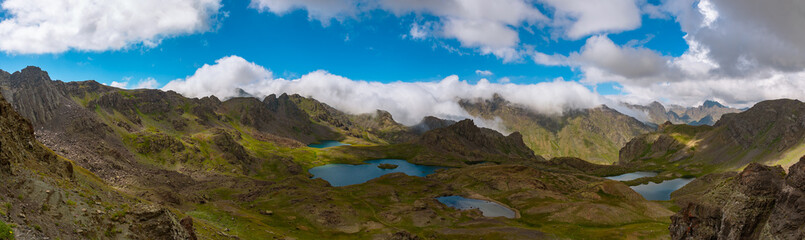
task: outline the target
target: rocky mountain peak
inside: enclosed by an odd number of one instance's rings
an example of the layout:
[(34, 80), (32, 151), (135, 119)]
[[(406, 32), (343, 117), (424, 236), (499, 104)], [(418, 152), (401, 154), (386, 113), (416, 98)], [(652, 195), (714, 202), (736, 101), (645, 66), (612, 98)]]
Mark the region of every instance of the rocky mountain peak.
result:
[(11, 75), (11, 80), (12, 87), (19, 85), (40, 84), (44, 82), (49, 82), (50, 80), (49, 74), (45, 71), (42, 70), (38, 67), (33, 66), (29, 66), (25, 68), (12, 74)]
[(651, 108), (653, 108), (662, 109), (664, 112), (665, 110), (665, 109), (664, 105), (659, 102), (655, 101), (651, 102), (648, 106)]
[(716, 101), (712, 100), (707, 100), (703, 103), (702, 107), (707, 108), (712, 108), (716, 107), (721, 108), (727, 108), (727, 107)]
[(788, 175), (786, 178), (786, 183), (791, 186), (796, 188), (802, 191), (805, 191), (805, 156), (803, 156), (798, 163), (794, 164), (789, 168)]

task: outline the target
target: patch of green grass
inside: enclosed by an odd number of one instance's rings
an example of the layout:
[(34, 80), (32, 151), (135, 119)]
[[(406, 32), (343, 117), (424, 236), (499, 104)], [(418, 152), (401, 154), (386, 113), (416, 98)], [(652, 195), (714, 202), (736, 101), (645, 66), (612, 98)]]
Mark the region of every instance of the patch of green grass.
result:
[(7, 240), (11, 240), (15, 239), (13, 232), (13, 231), (10, 226), (9, 226), (2, 220), (0, 220), (0, 239)]
[(124, 210), (120, 210), (115, 212), (111, 215), (111, 219), (115, 220), (120, 219), (126, 216), (126, 211)]
[(4, 203), (0, 207), (0, 216), (4, 216), (3, 217), (7, 216), (7, 215), (11, 208), (11, 203), (6, 203), (8, 202)]

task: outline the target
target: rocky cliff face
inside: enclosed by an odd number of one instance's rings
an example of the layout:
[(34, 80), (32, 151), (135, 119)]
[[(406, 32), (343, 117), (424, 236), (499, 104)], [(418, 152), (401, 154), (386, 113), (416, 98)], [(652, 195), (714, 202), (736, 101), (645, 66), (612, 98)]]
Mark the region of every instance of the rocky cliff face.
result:
[[(689, 202), (685, 207), (672, 217), (672, 223), (669, 229), (673, 239), (803, 239), (805, 235), (803, 224), (805, 217), (805, 207), (802, 207), (805, 202), (804, 180), (802, 176), (805, 175), (805, 157), (800, 162), (791, 167), (787, 176), (780, 166), (772, 167), (765, 166), (755, 163), (750, 164), (739, 174), (733, 178), (725, 178), (721, 181), (709, 184), (711, 187)], [(690, 184), (695, 187), (697, 179)]]
[[(45, 239), (50, 238), (75, 239), (109, 238), (150, 239), (187, 239), (193, 230), (192, 224), (186, 228), (179, 224), (175, 215), (165, 209), (155, 205), (147, 204), (114, 191), (85, 170), (58, 156), (35, 140), (33, 125), (16, 112), (12, 106), (0, 94), (0, 179), (4, 182), (0, 186), (0, 201), (4, 220), (15, 224), (14, 234), (20, 239)], [(113, 212), (120, 213), (108, 218)]]

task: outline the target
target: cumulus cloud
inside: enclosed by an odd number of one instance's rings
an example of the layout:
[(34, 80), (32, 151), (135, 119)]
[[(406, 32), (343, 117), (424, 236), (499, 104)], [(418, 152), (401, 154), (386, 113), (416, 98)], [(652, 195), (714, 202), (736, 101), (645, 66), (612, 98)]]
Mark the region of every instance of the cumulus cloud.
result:
[(163, 39), (171, 36), (201, 32), (209, 30), (221, 6), (220, 0), (127, 0), (121, 1), (87, 0), (54, 1), (46, 0), (4, 0), (0, 6), (7, 16), (0, 23), (0, 50), (9, 53), (32, 54), (59, 53), (71, 50), (94, 51), (117, 50), (136, 44), (147, 46), (155, 46)]
[[(652, 50), (638, 47), (618, 46), (607, 37), (598, 35), (588, 38), (580, 53), (573, 56), (578, 62), (594, 67), (599, 68), (607, 72), (621, 76), (627, 79), (639, 79), (659, 75), (668, 70), (667, 59), (656, 52)], [(596, 79), (587, 79), (591, 81)]]
[[(341, 21), (348, 18), (359, 18), (361, 13), (376, 10), (388, 11), (398, 16), (405, 16), (410, 14), (434, 16), (436, 20), (420, 20), (412, 24), (410, 30), (405, 36), (412, 39), (439, 38), (458, 40), (462, 47), (475, 49), (483, 55), (493, 55), (506, 62), (519, 61), (524, 56), (535, 56), (523, 50), (520, 40), (520, 31), (524, 30), (533, 34), (534, 27), (541, 28), (549, 26), (556, 32), (571, 39), (576, 39), (595, 34), (617, 32), (635, 29), (641, 25), (641, 9), (635, 0), (542, 0), (538, 1), (522, 0), (499, 0), (495, 1), (477, 0), (452, 0), (438, 1), (416, 0), (409, 1), (391, 0), (336, 0), (332, 1), (312, 0), (251, 0), (251, 7), (263, 11), (281, 15), (294, 10), (306, 10), (310, 19), (318, 20), (326, 25), (334, 19)], [(641, 4), (652, 14), (659, 15), (663, 13), (657, 5)], [(546, 11), (552, 11), (552, 20), (543, 14), (538, 5), (542, 5)], [(542, 60), (551, 60), (546, 58), (538, 58)]]
[(685, 0), (683, 1), (668, 1), (664, 3), (664, 9), (675, 17), (690, 40), (695, 41), (708, 50), (708, 57), (718, 64), (718, 73), (732, 77), (749, 75), (757, 72), (770, 70), (786, 72), (798, 72), (805, 68), (805, 33), (800, 25), (805, 21), (805, 1), (772, 0), (768, 1), (736, 0), (703, 0), (699, 1)]
[(294, 10), (303, 9), (307, 10), (309, 18), (320, 21), (323, 25), (327, 26), (332, 19), (342, 19), (354, 16), (358, 11), (358, 1), (354, 0), (251, 0), (250, 7), (260, 11), (269, 12), (279, 15), (283, 15)]
[[(243, 89), (254, 96), (263, 97), (270, 94), (293, 93), (314, 98), (343, 111), (354, 114), (371, 113), (378, 109), (389, 111), (397, 121), (409, 125), (417, 124), (423, 117), (430, 115), (450, 119), (471, 118), (458, 104), (459, 99), (489, 99), (496, 93), (500, 94), (508, 100), (546, 114), (560, 114), (567, 109), (592, 108), (608, 102), (603, 98), (585, 86), (576, 82), (560, 80), (531, 84), (492, 83), (485, 79), (473, 84), (461, 80), (456, 76), (449, 76), (437, 82), (400, 82), (384, 83), (353, 80), (321, 70), (312, 72), (295, 79), (273, 78), (271, 72), (262, 67), (236, 56), (221, 58), (213, 65), (204, 65), (193, 75), (185, 79), (178, 79), (167, 84), (162, 90), (173, 90), (186, 96), (199, 97), (214, 95), (220, 98), (225, 98), (237, 96), (235, 89)], [(487, 127), (494, 127), (493, 123), (485, 123)]]
[(490, 54), (496, 56), (506, 62), (519, 60), (522, 56), (517, 49), (520, 42), (518, 29), (547, 19), (533, 4), (525, 0), (501, 0), (495, 1), (471, 0), (423, 1), (370, 0), (366, 1), (350, 0), (323, 1), (319, 0), (251, 0), (251, 7), (263, 11), (281, 15), (293, 10), (302, 9), (306, 10), (310, 19), (318, 20), (327, 25), (332, 19), (341, 20), (357, 16), (362, 12), (377, 10), (387, 11), (400, 16), (411, 14), (435, 16), (436, 20), (413, 24), (407, 36), (413, 39), (424, 39), (428, 37), (455, 39), (464, 47), (477, 49), (480, 53), (486, 55)]
[(108, 85), (116, 88), (126, 88), (128, 84), (128, 82), (120, 82), (114, 81)]
[(267, 69), (263, 67), (248, 61), (238, 56), (228, 56), (223, 58), (216, 60), (214, 65), (205, 64), (192, 75), (184, 79), (178, 79), (170, 82), (161, 89), (166, 90), (173, 90), (189, 97), (201, 97), (214, 95), (222, 98), (238, 96), (238, 88), (247, 88), (248, 85), (273, 79), (273, 73)]
[[(690, 48), (679, 57), (666, 57), (654, 51), (626, 46), (613, 46), (604, 41), (597, 43), (613, 51), (606, 60), (581, 62), (577, 67), (583, 71), (587, 82), (619, 82), (623, 87), (622, 101), (642, 103), (663, 98), (670, 103), (688, 106), (700, 104), (703, 99), (717, 99), (729, 105), (740, 107), (748, 107), (759, 101), (770, 99), (789, 98), (805, 100), (803, 78), (805, 74), (805, 33), (799, 25), (805, 21), (805, 1), (699, 0), (684, 0), (680, 1), (664, 1), (658, 8), (675, 19), (687, 34), (684, 38)], [(624, 70), (620, 67), (630, 64), (640, 65), (641, 74)], [(588, 44), (580, 55), (584, 56), (586, 49), (594, 45), (588, 39)]]
[(593, 34), (605, 32), (616, 32), (635, 29), (641, 25), (641, 12), (634, 0), (599, 0), (595, 1), (583, 0), (541, 0), (555, 9), (554, 18), (553, 16), (554, 25), (564, 30), (566, 36), (572, 39), (576, 39)]

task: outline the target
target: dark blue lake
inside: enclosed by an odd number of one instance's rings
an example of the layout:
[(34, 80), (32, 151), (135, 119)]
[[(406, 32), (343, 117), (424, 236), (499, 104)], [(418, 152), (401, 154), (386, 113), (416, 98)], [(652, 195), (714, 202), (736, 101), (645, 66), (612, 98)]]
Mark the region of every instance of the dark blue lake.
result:
[(605, 178), (617, 181), (628, 181), (644, 177), (653, 177), (657, 175), (657, 173), (655, 172), (631, 172), (633, 173), (628, 173), (620, 175), (607, 177)]
[[(312, 178), (320, 178), (325, 180), (335, 187), (345, 186), (363, 183), (375, 178), (388, 174), (397, 172), (401, 172), (411, 176), (423, 177), (435, 172), (435, 170), (445, 168), (445, 167), (419, 165), (410, 163), (404, 160), (394, 159), (381, 159), (366, 161), (367, 164), (356, 165), (348, 164), (329, 164), (312, 168), (308, 171), (315, 176)], [(377, 166), (384, 163), (397, 165), (399, 167), (392, 169), (382, 169)]]
[(692, 178), (676, 178), (678, 179), (668, 180), (664, 181), (658, 184), (652, 182), (630, 187), (635, 191), (643, 196), (646, 200), (670, 200), (670, 194), (675, 191), (684, 186), (695, 179)]
[(350, 145), (348, 144), (342, 143), (338, 141), (330, 140), (323, 140), (325, 141), (320, 141), (320, 143), (309, 144), (308, 147), (317, 148), (326, 148), (339, 146)]
[(436, 198), (438, 201), (450, 207), (462, 210), (474, 209), (478, 209), (482, 212), (484, 216), (489, 217), (497, 217), (516, 218), (516, 213), (512, 210), (497, 203), (489, 201), (474, 199), (466, 198), (459, 196), (446, 196), (442, 197)]

